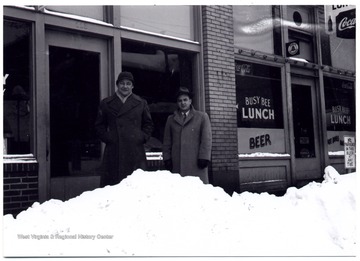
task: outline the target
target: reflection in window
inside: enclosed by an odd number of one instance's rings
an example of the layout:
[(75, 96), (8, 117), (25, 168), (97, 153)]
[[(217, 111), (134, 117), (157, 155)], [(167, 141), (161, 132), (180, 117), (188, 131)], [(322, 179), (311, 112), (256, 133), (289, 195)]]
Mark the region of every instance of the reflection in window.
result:
[(30, 25), (22, 22), (4, 20), (4, 56), (3, 61), (5, 81), (3, 93), (4, 102), (3, 106), (4, 112), (3, 124), (4, 128), (4, 154), (26, 154), (30, 153), (30, 136), (31, 96), (30, 65), (30, 34), (31, 30)]
[(354, 84), (353, 82), (334, 78), (324, 77), (325, 97), (325, 103), (327, 118), (327, 130), (342, 131), (355, 131), (355, 97)]
[(234, 36), (234, 43), (236, 47), (257, 50), (268, 53), (274, 53), (274, 46), (275, 48), (274, 40), (277, 39), (275, 36), (278, 32), (274, 26), (277, 21), (273, 19), (273, 13), (274, 7), (270, 6), (241, 6), (243, 5), (236, 6), (236, 4), (233, 8)]
[(328, 77), (324, 77), (325, 105), (326, 111), (327, 133), (328, 150), (333, 152), (338, 151), (344, 151), (344, 136), (346, 135), (355, 136), (356, 117), (355, 114), (355, 97), (354, 82), (338, 79)]
[(175, 95), (180, 86), (184, 86), (192, 90), (192, 55), (188, 53), (169, 48), (152, 45), (144, 43), (139, 43), (128, 41), (122, 41), (122, 70), (132, 72), (135, 79), (135, 83), (134, 92), (146, 99), (149, 105), (155, 128), (153, 135), (150, 140), (146, 145), (146, 151), (156, 152), (161, 150), (163, 138), (163, 133), (167, 117), (174, 112), (177, 108)]
[(162, 6), (150, 5), (148, 6), (120, 6), (121, 18), (121, 25), (124, 26), (160, 34), (177, 37), (189, 40), (194, 40), (194, 29), (193, 6), (183, 6), (179, 5), (173, 6)]

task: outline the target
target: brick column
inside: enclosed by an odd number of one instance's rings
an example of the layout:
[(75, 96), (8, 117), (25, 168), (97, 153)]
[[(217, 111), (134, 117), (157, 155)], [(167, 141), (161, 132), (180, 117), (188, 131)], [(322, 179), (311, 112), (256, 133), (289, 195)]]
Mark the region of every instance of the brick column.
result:
[(12, 214), (15, 216), (32, 205), (33, 203), (38, 201), (38, 163), (4, 163), (3, 191), (4, 201), (4, 214)]
[(204, 74), (205, 96), (205, 102), (206, 110), (210, 117), (212, 125), (213, 137), (212, 164), (210, 174), (210, 179), (214, 185), (223, 187), (228, 192), (239, 191), (238, 155), (237, 138), (236, 90), (235, 79), (235, 66), (232, 6), (202, 6), (203, 40)]

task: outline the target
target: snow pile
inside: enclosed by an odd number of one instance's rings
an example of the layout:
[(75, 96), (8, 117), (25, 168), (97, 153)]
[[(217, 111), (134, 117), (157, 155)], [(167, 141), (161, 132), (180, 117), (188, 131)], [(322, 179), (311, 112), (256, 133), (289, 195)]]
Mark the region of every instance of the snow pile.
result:
[[(165, 171), (149, 172), (138, 170), (117, 185), (94, 190), (67, 201), (50, 200), (42, 204), (36, 203), (29, 209), (20, 213), (15, 220), (11, 215), (4, 216), (4, 256), (220, 256), (332, 256), (355, 255), (356, 238), (355, 205), (355, 173), (343, 175), (334, 174), (333, 169), (326, 169), (330, 178), (321, 183), (312, 183), (300, 189), (289, 188), (284, 196), (278, 197), (265, 193), (258, 194), (246, 192), (230, 196), (218, 187), (203, 184), (197, 177), (185, 177)], [(336, 182), (329, 182), (332, 178), (336, 176)]]

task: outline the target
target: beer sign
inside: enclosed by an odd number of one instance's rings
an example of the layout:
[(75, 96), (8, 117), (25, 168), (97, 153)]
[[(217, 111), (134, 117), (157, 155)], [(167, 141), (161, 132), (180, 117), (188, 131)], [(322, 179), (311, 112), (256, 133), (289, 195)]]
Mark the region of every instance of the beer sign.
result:
[(326, 33), (331, 34), (336, 34), (337, 37), (345, 39), (355, 39), (356, 18), (355, 13), (355, 5), (325, 5), (325, 29)]

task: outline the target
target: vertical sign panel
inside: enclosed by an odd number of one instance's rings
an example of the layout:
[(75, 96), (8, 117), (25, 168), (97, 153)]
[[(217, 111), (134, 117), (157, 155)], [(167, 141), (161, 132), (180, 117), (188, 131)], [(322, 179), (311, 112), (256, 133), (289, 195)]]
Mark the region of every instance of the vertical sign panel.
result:
[(356, 167), (356, 162), (355, 143), (355, 137), (351, 136), (344, 136), (344, 140), (345, 160), (345, 168), (348, 169), (355, 169)]

